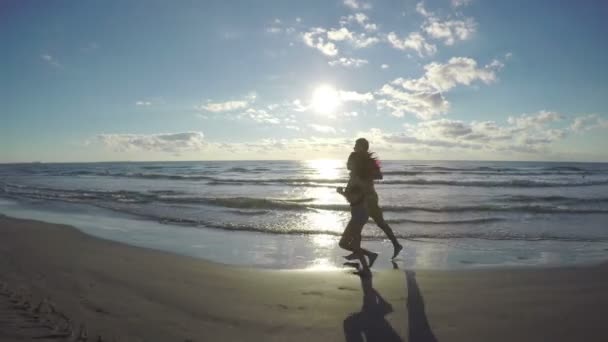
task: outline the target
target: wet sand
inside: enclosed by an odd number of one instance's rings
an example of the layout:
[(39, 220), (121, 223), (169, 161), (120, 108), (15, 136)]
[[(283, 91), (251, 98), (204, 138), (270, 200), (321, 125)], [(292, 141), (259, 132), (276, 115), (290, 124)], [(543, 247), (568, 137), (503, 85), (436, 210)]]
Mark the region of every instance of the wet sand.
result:
[(103, 341), (211, 341), (359, 341), (363, 335), (368, 341), (608, 341), (608, 265), (562, 268), (506, 269), (461, 271), (420, 271), (390, 270), (374, 272), (371, 278), (361, 278), (348, 269), (336, 271), (284, 271), (255, 269), (223, 265), (168, 253), (130, 246), (88, 236), (71, 227), (0, 216), (0, 341), (14, 341), (44, 336), (46, 340), (57, 340), (71, 334), (70, 340), (86, 333), (90, 341), (102, 337)]

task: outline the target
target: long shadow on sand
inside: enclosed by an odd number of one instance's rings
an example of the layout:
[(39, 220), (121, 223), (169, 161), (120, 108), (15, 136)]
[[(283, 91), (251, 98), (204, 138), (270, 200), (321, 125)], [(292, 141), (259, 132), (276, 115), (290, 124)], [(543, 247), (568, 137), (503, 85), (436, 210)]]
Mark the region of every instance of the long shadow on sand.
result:
[(382, 297), (373, 287), (371, 274), (365, 275), (359, 273), (363, 294), (363, 305), (361, 311), (350, 315), (344, 320), (344, 329), (345, 337), (347, 342), (384, 342), (403, 341), (385, 318), (385, 316), (393, 311), (391, 304), (385, 301)]
[(405, 271), (407, 287), (407, 304), (409, 327), (409, 342), (436, 342), (438, 341), (434, 335), (429, 325), (426, 314), (424, 301), (419, 289), (415, 276), (415, 271)]

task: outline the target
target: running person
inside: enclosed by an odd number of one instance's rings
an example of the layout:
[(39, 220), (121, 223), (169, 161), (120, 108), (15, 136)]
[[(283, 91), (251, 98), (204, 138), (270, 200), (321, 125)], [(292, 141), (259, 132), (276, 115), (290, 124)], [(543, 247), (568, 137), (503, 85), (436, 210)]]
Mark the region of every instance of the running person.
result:
[(355, 141), (354, 151), (350, 155), (347, 163), (347, 167), (351, 172), (351, 180), (354, 174), (362, 181), (362, 188), (365, 194), (365, 200), (368, 214), (374, 221), (379, 228), (382, 229), (393, 245), (394, 252), (392, 258), (395, 258), (403, 248), (395, 236), (393, 231), (383, 217), (383, 213), (379, 205), (378, 195), (374, 187), (374, 179), (382, 179), (382, 174), (379, 165), (379, 161), (369, 151), (369, 143), (365, 138), (360, 138)]

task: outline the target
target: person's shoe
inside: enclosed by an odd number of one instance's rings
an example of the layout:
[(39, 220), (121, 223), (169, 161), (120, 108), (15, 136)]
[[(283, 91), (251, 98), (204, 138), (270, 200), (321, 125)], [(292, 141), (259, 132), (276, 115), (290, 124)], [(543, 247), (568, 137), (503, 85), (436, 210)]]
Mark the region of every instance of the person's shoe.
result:
[(392, 257), (392, 259), (396, 258), (399, 253), (400, 253), (403, 248), (404, 247), (400, 244), (398, 244), (394, 246), (394, 253)]
[(369, 264), (368, 268), (371, 268), (373, 265), (379, 254), (371, 252), (370, 253), (368, 256), (368, 264)]
[(358, 272), (360, 269), (360, 264), (356, 262), (346, 262), (342, 265), (349, 267), (355, 268)]
[(357, 254), (353, 252), (353, 253), (350, 254), (343, 257), (345, 259), (351, 261), (351, 260), (355, 260), (359, 258)]

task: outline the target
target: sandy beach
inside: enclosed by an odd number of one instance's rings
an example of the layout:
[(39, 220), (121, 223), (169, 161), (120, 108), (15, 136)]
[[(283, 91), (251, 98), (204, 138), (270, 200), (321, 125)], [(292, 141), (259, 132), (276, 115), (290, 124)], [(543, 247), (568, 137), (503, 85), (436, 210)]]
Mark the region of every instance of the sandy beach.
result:
[(544, 269), (535, 268), (458, 271), (408, 271), (400, 269), (373, 272), (373, 278), (363, 279), (346, 269), (339, 271), (289, 271), (265, 270), (228, 266), (173, 254), (129, 246), (88, 236), (71, 227), (2, 216), (0, 223), (0, 341), (14, 341), (44, 336), (49, 340), (57, 340), (72, 333), (72, 341), (85, 330), (89, 340), (124, 341), (363, 341), (411, 341), (605, 341), (608, 335), (605, 319), (608, 314), (608, 265)]

